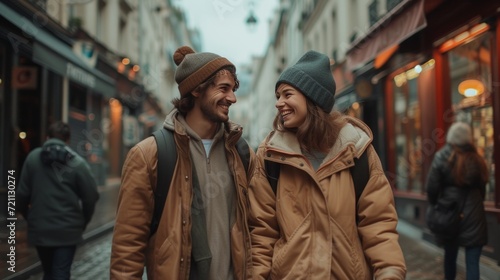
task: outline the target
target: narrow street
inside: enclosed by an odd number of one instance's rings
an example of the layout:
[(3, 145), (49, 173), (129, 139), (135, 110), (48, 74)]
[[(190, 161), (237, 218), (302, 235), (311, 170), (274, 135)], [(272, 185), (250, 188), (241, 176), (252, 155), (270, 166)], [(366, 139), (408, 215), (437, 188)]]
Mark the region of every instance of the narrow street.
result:
[[(383, 212), (387, 199), (377, 197), (390, 187), (407, 268), (407, 280), (443, 279), (443, 249), (435, 245), (427, 225), (427, 211), (450, 185), (473, 190), (460, 196), (463, 216), (467, 218), (460, 230), (471, 233), (468, 244), (483, 244), (480, 273), (482, 280), (500, 280), (500, 0), (209, 0), (0, 0), (0, 221), (0, 280), (42, 280), (42, 266), (34, 246), (80, 243), (72, 268), (72, 279), (109, 280), (111, 241), (119, 200), (128, 203), (127, 194), (150, 194), (148, 184), (163, 185), (156, 175), (166, 172), (156, 160), (164, 154), (152, 143), (141, 153), (133, 147), (166, 126), (175, 128), (178, 156), (173, 177), (184, 180), (178, 196), (168, 200), (183, 210), (176, 215), (180, 222), (189, 220), (190, 187), (197, 187), (189, 175), (195, 168), (211, 184), (203, 192), (205, 196), (226, 195), (228, 207), (250, 196), (232, 149), (232, 136), (244, 139), (260, 159), (275, 158), (292, 177), (286, 195), (298, 216), (309, 212), (320, 189), (306, 190), (312, 180), (321, 185), (322, 194), (339, 210), (349, 183), (341, 169), (355, 164), (348, 156), (366, 154), (370, 149), (370, 176), (374, 193), (367, 196), (368, 214), (383, 222), (389, 216)], [(93, 188), (90, 177), (94, 178), (100, 194), (92, 218), (88, 219), (87, 187)], [(57, 138), (66, 144), (50, 167), (43, 158)], [(444, 147), (450, 151), (450, 172), (435, 172)], [(458, 280), (466, 279), (464, 248), (458, 252)], [(81, 233), (81, 217), (69, 214), (82, 210), (89, 222)], [(237, 196), (223, 192), (234, 176)], [(88, 174), (82, 164), (70, 164), (78, 154), (93, 174)], [(307, 237), (313, 241), (322, 230), (313, 225)], [(449, 133), (457, 122), (465, 129)], [(388, 248), (381, 253), (402, 258)], [(203, 202), (223, 210), (224, 204)], [(307, 270), (295, 265), (294, 269), (305, 275)], [(480, 168), (472, 168), (473, 158), (478, 160)], [(179, 275), (160, 277), (177, 280)], [(354, 175), (353, 182), (366, 177)], [(317, 254), (312, 247), (305, 254)], [(176, 261), (164, 267), (178, 267)], [(331, 216), (345, 214), (332, 210)], [(254, 175), (247, 169), (247, 179)], [(446, 175), (435, 179), (433, 174)]]
[[(406, 259), (408, 271), (406, 280), (431, 280), (442, 279), (442, 267), (443, 255), (441, 249), (426, 242), (415, 238), (414, 235), (419, 231), (409, 225), (400, 222), (400, 242)], [(112, 233), (111, 231), (101, 237), (87, 243), (78, 249), (72, 269), (72, 279), (79, 280), (100, 280), (109, 279), (109, 267)], [(491, 261), (483, 257), (481, 260), (481, 279), (486, 280), (500, 280), (500, 266), (498, 266)], [(459, 263), (457, 276), (456, 280), (465, 280), (465, 274), (463, 252), (459, 254)], [(43, 274), (39, 273), (30, 277), (29, 280), (38, 280), (42, 279)]]
[[(84, 235), (86, 242), (78, 248), (72, 268), (72, 280), (104, 280), (109, 279), (109, 269), (112, 233), (114, 222), (114, 214), (116, 207), (119, 185), (117, 180), (111, 180), (106, 185), (99, 188), (101, 197), (96, 208), (96, 213), (89, 226), (88, 231)], [(398, 229), (400, 236), (400, 241), (406, 261), (408, 270), (406, 280), (429, 280), (442, 279), (443, 250), (422, 239), (423, 229), (414, 226), (400, 219)], [(0, 279), (13, 280), (40, 280), (43, 276), (36, 252), (33, 247), (27, 246), (26, 235), (26, 224), (19, 219), (17, 240), (20, 244), (17, 249), (18, 265), (18, 270), (15, 275), (2, 270)], [(481, 261), (481, 280), (500, 280), (500, 267), (492, 259), (482, 256)], [(457, 280), (465, 280), (464, 255), (462, 250), (459, 255)], [(0, 245), (5, 246), (8, 244), (4, 242)]]

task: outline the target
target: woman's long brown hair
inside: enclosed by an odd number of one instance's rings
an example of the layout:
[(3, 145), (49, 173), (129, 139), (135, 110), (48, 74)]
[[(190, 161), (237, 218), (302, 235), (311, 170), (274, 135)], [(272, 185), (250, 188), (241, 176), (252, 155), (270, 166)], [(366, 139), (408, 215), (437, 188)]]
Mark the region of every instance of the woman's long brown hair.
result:
[(449, 162), (452, 167), (452, 175), (459, 187), (472, 186), (479, 184), (486, 184), (488, 181), (488, 170), (485, 161), (472, 144), (458, 146), (456, 145), (452, 145), (453, 151), (449, 158)]
[(310, 153), (316, 151), (327, 152), (333, 145), (339, 135), (340, 130), (347, 122), (346, 117), (339, 112), (335, 111), (331, 113), (325, 113), (322, 109), (306, 98), (307, 113), (305, 121), (300, 127), (291, 129), (283, 127), (283, 121), (279, 112), (277, 114), (273, 122), (273, 126), (276, 131), (288, 131), (295, 134), (300, 144), (302, 151)]

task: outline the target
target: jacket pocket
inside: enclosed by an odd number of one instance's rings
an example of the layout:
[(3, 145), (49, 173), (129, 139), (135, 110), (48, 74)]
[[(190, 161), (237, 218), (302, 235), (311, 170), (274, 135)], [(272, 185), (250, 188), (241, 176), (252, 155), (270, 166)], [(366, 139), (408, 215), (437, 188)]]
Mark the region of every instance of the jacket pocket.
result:
[(304, 219), (302, 223), (298, 226), (288, 238), (284, 237), (280, 238), (275, 245), (274, 249), (271, 273), (271, 279), (301, 279), (304, 277), (307, 270), (307, 265), (310, 260), (309, 250), (311, 241), (310, 235), (311, 217), (311, 212)]
[(166, 263), (168, 260), (172, 255), (173, 247), (174, 247), (171, 241), (170, 242), (170, 238), (167, 238), (162, 244), (156, 253), (156, 264), (160, 266)]
[(356, 236), (349, 236), (341, 226), (332, 218), (330, 218), (331, 229), (332, 233), (332, 243), (333, 247), (332, 252), (332, 262), (331, 266), (333, 278), (338, 279), (365, 279), (367, 274), (366, 264), (363, 251), (357, 235), (357, 229), (353, 229)]

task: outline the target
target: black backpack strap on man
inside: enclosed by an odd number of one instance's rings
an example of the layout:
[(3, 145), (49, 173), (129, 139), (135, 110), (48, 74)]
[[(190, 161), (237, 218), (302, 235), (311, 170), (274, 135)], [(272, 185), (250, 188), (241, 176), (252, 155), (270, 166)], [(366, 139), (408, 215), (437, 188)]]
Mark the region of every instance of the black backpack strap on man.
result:
[[(150, 236), (152, 236), (156, 231), (158, 227), (165, 204), (174, 170), (176, 165), (177, 157), (176, 145), (174, 139), (173, 131), (163, 128), (153, 132), (157, 145), (158, 152), (157, 184), (154, 190), (155, 201), (153, 217), (152, 218), (150, 230)], [(242, 161), (246, 171), (248, 171), (248, 169), (250, 158), (250, 153), (248, 143), (241, 137), (236, 144), (237, 151)], [(163, 172), (158, 172), (160, 169)]]
[(172, 131), (163, 128), (153, 132), (157, 145), (158, 164), (157, 166), (157, 184), (153, 191), (155, 199), (153, 218), (152, 218), (150, 230), (150, 237), (156, 232), (164, 207), (167, 195), (169, 190), (171, 177), (172, 178), (177, 159), (176, 145), (174, 140), (174, 136)]
[[(370, 176), (368, 160), (366, 151), (364, 152), (359, 159), (354, 158), (354, 165), (350, 169), (350, 171), (354, 184), (356, 196), (356, 203), (357, 203), (368, 181)], [(277, 191), (277, 185), (280, 173), (280, 164), (276, 162), (265, 160), (265, 167), (267, 175), (268, 180), (275, 195)]]

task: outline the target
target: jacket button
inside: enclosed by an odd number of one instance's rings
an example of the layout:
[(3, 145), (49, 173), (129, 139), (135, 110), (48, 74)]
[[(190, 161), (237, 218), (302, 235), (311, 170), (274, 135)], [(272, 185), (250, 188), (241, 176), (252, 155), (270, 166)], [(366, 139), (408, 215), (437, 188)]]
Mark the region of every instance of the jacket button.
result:
[(186, 182), (189, 178), (189, 176), (186, 175), (185, 178)]
[(185, 219), (184, 221), (183, 219), (182, 224), (185, 225), (186, 223)]
[(267, 157), (271, 157), (271, 154), (269, 153), (266, 154)]
[(184, 260), (184, 258), (181, 258), (180, 261), (183, 262)]
[(279, 158), (283, 161), (287, 158), (284, 157)]
[(300, 166), (303, 167), (304, 165), (304, 163), (300, 163)]

